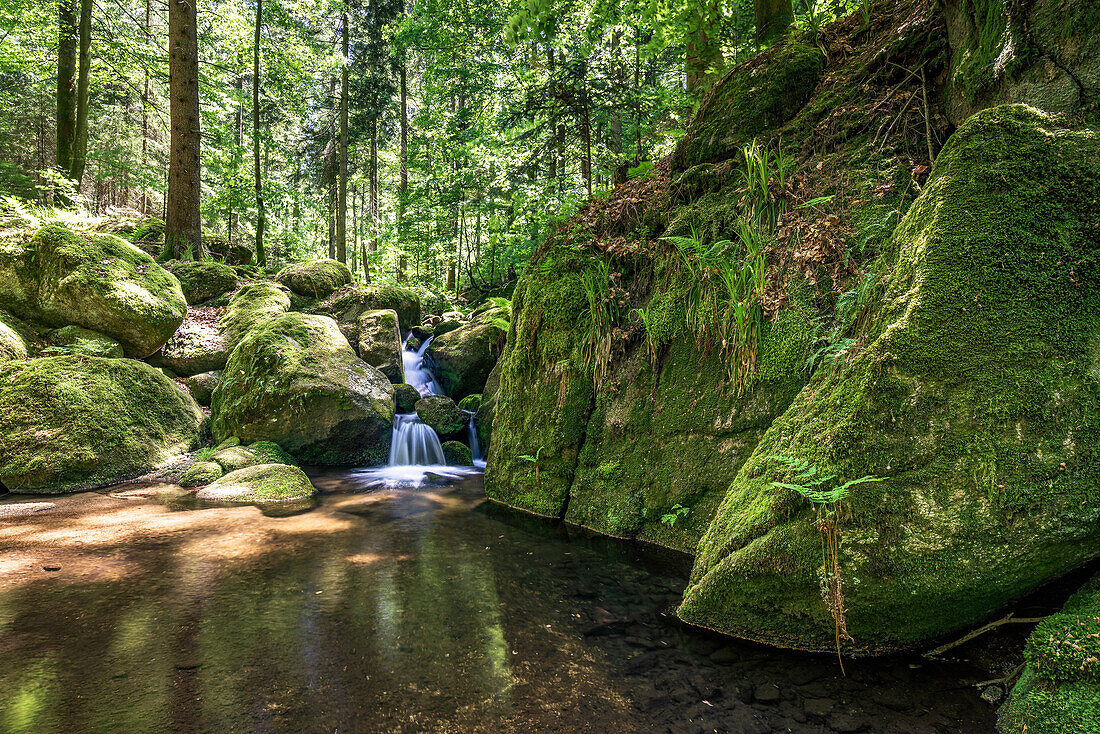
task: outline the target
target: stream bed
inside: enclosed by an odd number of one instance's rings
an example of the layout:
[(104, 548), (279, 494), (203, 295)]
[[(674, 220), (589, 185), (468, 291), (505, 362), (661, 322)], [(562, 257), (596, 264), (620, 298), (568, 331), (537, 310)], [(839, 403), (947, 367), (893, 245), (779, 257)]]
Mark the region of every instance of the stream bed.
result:
[(383, 486), (371, 472), (325, 471), (310, 475), (323, 494), (303, 512), (265, 515), (253, 507), (181, 508), (176, 488), (136, 485), (54, 499), (58, 509), (0, 522), (0, 732), (318, 732), (655, 732), (952, 734), (995, 731), (995, 712), (972, 685), (984, 672), (961, 663), (943, 664), (905, 657), (847, 663), (844, 677), (833, 657), (790, 653), (724, 639), (681, 626), (672, 614), (691, 565), (685, 556), (593, 536), (504, 510), (485, 502), (480, 475)]

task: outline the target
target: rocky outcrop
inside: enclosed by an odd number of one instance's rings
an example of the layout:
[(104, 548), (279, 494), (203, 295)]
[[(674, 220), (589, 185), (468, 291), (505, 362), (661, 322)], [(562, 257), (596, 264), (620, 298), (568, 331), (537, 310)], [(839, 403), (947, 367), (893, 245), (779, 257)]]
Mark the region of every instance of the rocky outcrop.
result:
[(1100, 215), (1100, 143), (1098, 130), (1017, 105), (987, 109), (968, 120), (945, 145), (924, 190), (903, 219), (882, 257), (883, 291), (855, 356), (815, 379), (771, 427), (738, 473), (698, 548), (698, 558), (679, 613), (684, 620), (725, 633), (808, 650), (835, 647), (834, 620), (823, 602), (822, 538), (811, 503), (797, 492), (774, 484), (799, 482), (776, 457), (804, 461), (840, 478), (877, 477), (885, 481), (858, 485), (843, 502), (839, 564), (847, 633), (840, 643), (852, 653), (879, 652), (912, 646), (978, 622), (994, 610), (1100, 554), (1100, 505), (1094, 498), (1100, 469), (1100, 387), (1094, 354), (1100, 331), (1099, 272), (1094, 255)]
[(161, 347), (178, 328), (186, 312), (186, 303), (177, 280), (142, 251), (119, 237), (108, 234), (77, 234), (53, 225), (41, 228), (28, 240), (18, 236), (6, 237), (0, 245), (0, 300), (17, 315), (28, 320), (56, 327), (75, 325), (100, 332), (121, 343), (128, 357), (146, 358)]
[(388, 456), (394, 409), (394, 390), (386, 377), (359, 359), (330, 317), (287, 312), (250, 331), (234, 349), (212, 401), (212, 431), (218, 441), (235, 435), (245, 442), (273, 441), (305, 464), (382, 464)]
[(396, 312), (390, 309), (363, 311), (358, 320), (357, 352), (361, 359), (387, 376), (392, 383), (404, 383), (404, 367), (402, 355), (402, 341)]
[(336, 260), (323, 259), (301, 262), (286, 266), (276, 275), (276, 280), (303, 298), (316, 299), (326, 298), (342, 287), (353, 282), (353, 276), (346, 265)]
[(500, 356), (503, 333), (493, 320), (502, 315), (504, 309), (490, 308), (475, 314), (469, 321), (455, 329), (441, 333), (438, 325), (427, 354), (436, 376), (448, 396), (459, 400), (469, 395), (482, 393), (489, 375)]
[(456, 436), (466, 427), (468, 419), (465, 415), (450, 398), (440, 395), (428, 395), (419, 400), (415, 406), (415, 410), (421, 421), (432, 428), (442, 437)]
[(58, 356), (0, 365), (0, 482), (15, 493), (60, 493), (105, 484), (145, 473), (187, 450), (198, 440), (203, 414), (188, 393), (150, 366), (135, 360), (71, 356)]
[(267, 281), (262, 281), (244, 286), (233, 295), (218, 322), (218, 329), (224, 340), (227, 349), (231, 352), (250, 330), (273, 320), (290, 309), (290, 292), (283, 286)]
[(340, 325), (341, 329), (352, 344), (358, 342), (358, 321), (363, 312), (385, 309), (393, 310), (398, 314), (399, 328), (404, 333), (420, 322), (421, 314), (420, 298), (413, 289), (391, 286), (365, 286), (357, 285), (341, 289), (328, 301), (316, 305), (313, 310), (333, 317)]

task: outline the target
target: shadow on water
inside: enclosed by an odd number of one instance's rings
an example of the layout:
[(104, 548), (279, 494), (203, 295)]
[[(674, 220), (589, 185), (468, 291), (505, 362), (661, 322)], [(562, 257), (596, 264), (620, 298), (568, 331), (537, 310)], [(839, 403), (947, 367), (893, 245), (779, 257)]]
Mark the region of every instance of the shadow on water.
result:
[[(315, 471), (310, 474), (322, 493), (315, 509), (305, 515), (266, 517), (249, 508), (215, 508), (189, 513), (164, 511), (152, 500), (91, 496), (85, 510), (24, 526), (0, 524), (0, 731), (7, 732), (760, 732), (993, 732), (993, 714), (971, 685), (982, 673), (966, 667), (901, 659), (853, 662), (844, 678), (833, 659), (771, 650), (685, 629), (671, 616), (690, 567), (687, 557), (592, 535), (486, 504), (479, 476), (429, 478), (423, 486), (379, 483), (362, 472)], [(25, 568), (4, 581), (4, 560), (30, 558), (44, 543), (62, 570), (54, 575)]]

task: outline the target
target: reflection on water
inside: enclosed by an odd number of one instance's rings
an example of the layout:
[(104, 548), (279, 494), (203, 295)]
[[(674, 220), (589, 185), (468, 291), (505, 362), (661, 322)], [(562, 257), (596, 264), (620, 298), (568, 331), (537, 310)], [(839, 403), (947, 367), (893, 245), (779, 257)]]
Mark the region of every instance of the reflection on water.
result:
[[(972, 671), (946, 666), (915, 667), (905, 660), (852, 664), (848, 679), (840, 676), (834, 660), (781, 653), (684, 630), (668, 614), (688, 573), (686, 559), (547, 525), (483, 503), (480, 477), (448, 478), (426, 466), (429, 476), (417, 487), (399, 478), (352, 472), (317, 474), (321, 505), (303, 517), (272, 518), (246, 508), (217, 508), (184, 513), (151, 509), (151, 500), (96, 498), (96, 502), (132, 502), (116, 512), (142, 523), (140, 535), (97, 536), (93, 547), (70, 548), (59, 573), (3, 578), (3, 558), (21, 554), (18, 527), (0, 525), (0, 732), (12, 732), (635, 732), (665, 731), (794, 732), (887, 731), (992, 732), (992, 715), (969, 686)], [(124, 570), (100, 577), (79, 564), (85, 554)], [(35, 528), (39, 536), (60, 545), (64, 526)], [(101, 527), (105, 520), (84, 518), (88, 526)]]

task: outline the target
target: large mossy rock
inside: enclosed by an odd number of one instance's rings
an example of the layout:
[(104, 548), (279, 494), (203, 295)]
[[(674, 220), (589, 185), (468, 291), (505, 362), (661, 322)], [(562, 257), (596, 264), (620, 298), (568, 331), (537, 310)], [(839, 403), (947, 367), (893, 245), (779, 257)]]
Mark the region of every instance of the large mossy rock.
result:
[(414, 386), (403, 383), (394, 385), (396, 404), (396, 409), (398, 413), (410, 413), (415, 412), (416, 403), (423, 397)]
[(731, 69), (704, 98), (688, 133), (678, 144), (672, 158), (673, 168), (682, 171), (702, 163), (726, 159), (739, 154), (742, 147), (767, 130), (777, 128), (795, 116), (809, 100), (824, 71), (825, 57), (818, 48), (792, 39), (775, 45), (767, 52)]
[(5, 314), (0, 310), (0, 363), (12, 360), (22, 360), (27, 359), (28, 355), (27, 345), (21, 334), (6, 322)]
[(1100, 554), (1100, 443), (1100, 370), (1097, 366), (1100, 320), (1100, 130), (1016, 105), (986, 109), (961, 126), (940, 153), (929, 181), (900, 224), (879, 262), (884, 291), (854, 357), (817, 376), (772, 426), (737, 475), (698, 549), (697, 560), (679, 614), (685, 621), (733, 635), (795, 648), (825, 650), (835, 647), (834, 621), (822, 600), (822, 540), (812, 507), (799, 493), (771, 485), (791, 478), (776, 457), (807, 461), (840, 478), (881, 477), (886, 481), (858, 485), (842, 503), (840, 566), (850, 653), (869, 653), (910, 647), (978, 622), (991, 612)]
[(48, 355), (52, 353), (67, 353), (108, 358), (123, 358), (124, 350), (119, 342), (98, 332), (76, 326), (65, 326), (47, 333), (47, 339), (53, 346), (43, 350)]
[(456, 436), (468, 425), (468, 417), (457, 406), (453, 400), (445, 396), (439, 395), (429, 395), (420, 399), (415, 406), (415, 411), (420, 420), (432, 428), (441, 436)]
[(421, 318), (421, 304), (419, 295), (413, 289), (394, 286), (368, 286), (357, 285), (339, 290), (330, 301), (318, 305), (316, 310), (336, 319), (350, 342), (356, 343), (358, 339), (358, 321), (363, 312), (383, 309), (389, 309), (396, 312), (399, 320), (399, 328), (403, 333), (419, 323)]
[(218, 328), (224, 339), (227, 348), (230, 352), (252, 329), (272, 321), (289, 310), (291, 305), (289, 291), (283, 286), (267, 281), (262, 281), (244, 286), (233, 295), (218, 322)]
[(61, 493), (109, 483), (147, 472), (188, 449), (197, 441), (204, 416), (189, 394), (151, 366), (135, 360), (69, 356), (58, 356), (0, 365), (0, 482), (15, 493)]
[(0, 246), (0, 300), (18, 316), (55, 327), (77, 325), (103, 333), (121, 343), (129, 357), (146, 358), (161, 347), (178, 328), (186, 312), (186, 303), (178, 281), (147, 254), (119, 237), (108, 234), (79, 235), (60, 227), (51, 225), (40, 228), (29, 240), (6, 236)]
[(221, 382), (222, 374), (222, 370), (215, 370), (190, 376), (183, 379), (183, 383), (190, 391), (196, 402), (200, 405), (209, 407), (212, 399), (213, 392)]
[(326, 298), (337, 290), (353, 281), (352, 273), (346, 265), (336, 260), (322, 259), (292, 264), (285, 267), (277, 274), (276, 279), (296, 294), (304, 298), (317, 299)]
[(1100, 574), (1067, 601), (1062, 611), (1043, 619), (1029, 637), (1024, 650), (1026, 668), (999, 713), (998, 727), (1002, 734), (1064, 734), (1100, 731)]
[(288, 312), (250, 331), (232, 353), (212, 401), (212, 431), (218, 441), (235, 435), (245, 442), (273, 441), (305, 464), (365, 464), (385, 462), (388, 456), (394, 412), (394, 390), (386, 377), (358, 358), (332, 318)]
[(503, 309), (495, 308), (481, 312), (459, 327), (441, 334), (438, 327), (427, 353), (434, 372), (445, 393), (458, 401), (469, 395), (482, 393), (489, 375), (496, 364), (501, 352), (502, 331), (495, 324), (494, 319), (503, 316)]
[(470, 448), (459, 441), (447, 441), (442, 443), (441, 447), (443, 451), (446, 463), (449, 466), (466, 467), (473, 466), (473, 461)]
[(236, 271), (224, 263), (209, 261), (178, 261), (164, 265), (179, 281), (188, 305), (195, 305), (214, 299), (235, 289), (238, 282)]
[(978, 110), (1005, 103), (1023, 103), (1050, 112), (1071, 112), (1095, 103), (1100, 96), (1100, 16), (1100, 5), (1094, 0), (1015, 0), (1009, 4), (1002, 0), (947, 0), (943, 7), (951, 49), (951, 63), (944, 93), (948, 117), (958, 125)]
[(361, 359), (384, 374), (394, 383), (404, 383), (403, 348), (397, 313), (391, 309), (364, 311), (358, 319), (358, 334), (357, 351)]
[(155, 366), (164, 367), (181, 376), (187, 377), (203, 373), (224, 369), (227, 362), (230, 351), (225, 339), (217, 326), (208, 314), (191, 310), (178, 330), (159, 351), (149, 357), (147, 361)]
[(259, 464), (230, 472), (199, 490), (196, 494), (197, 498), (204, 501), (256, 503), (260, 504), (290, 502), (308, 499), (316, 494), (316, 490), (304, 472), (299, 467), (282, 464)]

